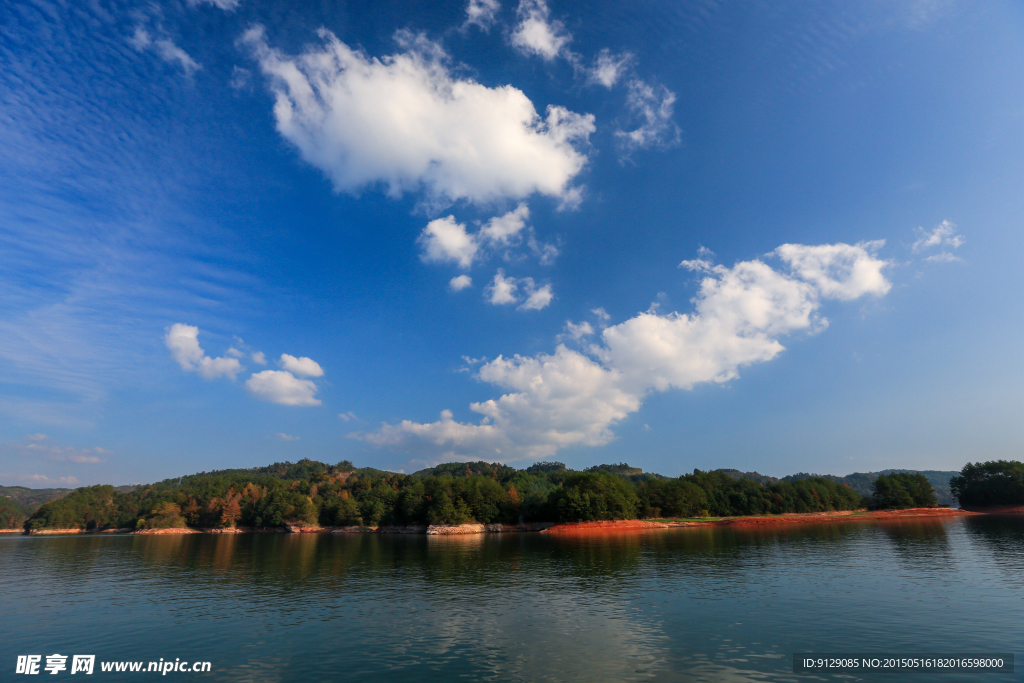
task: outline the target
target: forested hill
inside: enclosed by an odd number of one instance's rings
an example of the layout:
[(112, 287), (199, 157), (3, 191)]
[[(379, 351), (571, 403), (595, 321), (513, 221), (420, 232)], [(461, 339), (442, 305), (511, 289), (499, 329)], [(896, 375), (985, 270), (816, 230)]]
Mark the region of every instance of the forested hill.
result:
[(776, 483), (782, 481), (795, 481), (811, 478), (824, 478), (847, 486), (863, 496), (872, 496), (872, 483), (879, 475), (897, 473), (923, 474), (933, 487), (938, 503), (944, 505), (951, 505), (954, 501), (950, 488), (950, 479), (960, 473), (955, 471), (924, 471), (901, 469), (888, 469), (877, 472), (857, 473), (841, 476), (822, 474), (799, 473), (781, 478), (772, 477), (755, 472), (744, 472), (733, 469), (717, 470), (736, 478), (746, 478), (762, 484)]
[[(4, 487), (0, 485), (0, 529), (7, 529), (20, 528), (29, 517), (44, 504), (70, 495), (76, 489), (66, 488), (55, 488), (35, 489), (19, 486)], [(121, 486), (114, 489), (121, 493), (127, 493), (134, 490), (135, 486)]]
[(820, 477), (763, 483), (721, 472), (695, 472), (674, 478), (648, 473), (624, 463), (600, 465), (576, 472), (557, 462), (538, 463), (522, 470), (496, 463), (450, 463), (410, 475), (356, 467), (348, 460), (332, 465), (310, 460), (253, 468), (206, 472), (170, 479), (126, 492), (110, 486), (85, 487), (39, 507), (25, 524), (27, 529), (127, 529), (247, 527), (278, 527), (284, 524), (332, 526), (365, 526), (477, 522), (578, 521), (643, 518), (729, 516), (856, 509), (868, 503), (849, 487)]

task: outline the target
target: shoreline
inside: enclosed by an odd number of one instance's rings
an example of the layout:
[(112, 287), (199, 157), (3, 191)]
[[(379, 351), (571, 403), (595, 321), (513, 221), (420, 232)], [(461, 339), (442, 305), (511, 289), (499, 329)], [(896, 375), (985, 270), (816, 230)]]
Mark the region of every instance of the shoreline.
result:
[(468, 535), (498, 533), (531, 533), (566, 534), (626, 532), (632, 533), (656, 530), (703, 527), (767, 527), (804, 524), (865, 521), (887, 521), (909, 519), (931, 519), (986, 515), (1024, 515), (1024, 506), (999, 506), (984, 509), (936, 508), (915, 508), (899, 510), (859, 510), (711, 518), (626, 520), (557, 523), (543, 522), (511, 524), (414, 525), (370, 527), (325, 527), (289, 524), (278, 527), (261, 528), (243, 527), (218, 528), (120, 529), (91, 530), (77, 529), (44, 529), (25, 532), (21, 530), (3, 530), (8, 533), (34, 536), (47, 535), (82, 535), (87, 534), (152, 535), (272, 533), (300, 534), (319, 533), (348, 534), (374, 533), (383, 534), (448, 535)]

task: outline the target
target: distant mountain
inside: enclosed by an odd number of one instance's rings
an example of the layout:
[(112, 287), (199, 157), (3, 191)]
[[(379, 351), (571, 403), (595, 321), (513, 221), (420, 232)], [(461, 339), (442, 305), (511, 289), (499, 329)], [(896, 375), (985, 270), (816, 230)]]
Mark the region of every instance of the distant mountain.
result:
[(57, 488), (35, 489), (20, 486), (0, 487), (0, 495), (10, 499), (27, 510), (29, 515), (43, 504), (69, 495), (75, 489), (67, 488)]
[(870, 496), (872, 492), (872, 483), (880, 474), (901, 473), (922, 473), (932, 485), (935, 492), (938, 503), (948, 505), (954, 504), (949, 485), (950, 478), (960, 473), (956, 471), (923, 471), (903, 469), (887, 469), (878, 472), (856, 473), (842, 477), (834, 475), (825, 475), (801, 473), (785, 477), (782, 481), (792, 481), (814, 477), (820, 477), (844, 484), (864, 496)]

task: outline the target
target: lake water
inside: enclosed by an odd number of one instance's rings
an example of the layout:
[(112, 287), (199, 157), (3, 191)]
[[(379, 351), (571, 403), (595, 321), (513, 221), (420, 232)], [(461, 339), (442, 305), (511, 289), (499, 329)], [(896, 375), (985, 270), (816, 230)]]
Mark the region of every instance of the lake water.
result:
[[(390, 681), (787, 681), (791, 680), (1016, 681), (1024, 680), (1024, 518), (976, 517), (790, 526), (770, 529), (691, 528), (626, 535), (565, 537), (545, 534), (493, 534), (465, 537), (253, 534), (249, 535), (0, 537), (0, 668), (2, 680), (32, 679), (14, 675), (17, 655), (95, 654), (97, 660), (210, 660), (210, 674), (170, 672), (166, 678), (235, 681), (385, 680)], [(793, 652), (865, 653), (1016, 652), (1016, 673), (793, 674)], [(100, 673), (98, 662), (92, 679), (155, 680), (158, 674)], [(70, 677), (69, 669), (44, 680)]]

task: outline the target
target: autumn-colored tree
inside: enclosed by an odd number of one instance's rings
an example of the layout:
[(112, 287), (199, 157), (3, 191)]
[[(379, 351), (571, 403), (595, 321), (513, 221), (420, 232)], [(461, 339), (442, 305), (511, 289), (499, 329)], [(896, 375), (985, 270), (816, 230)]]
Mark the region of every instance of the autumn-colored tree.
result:
[(222, 527), (234, 527), (241, 514), (241, 508), (238, 497), (230, 497), (223, 506), (220, 521)]

